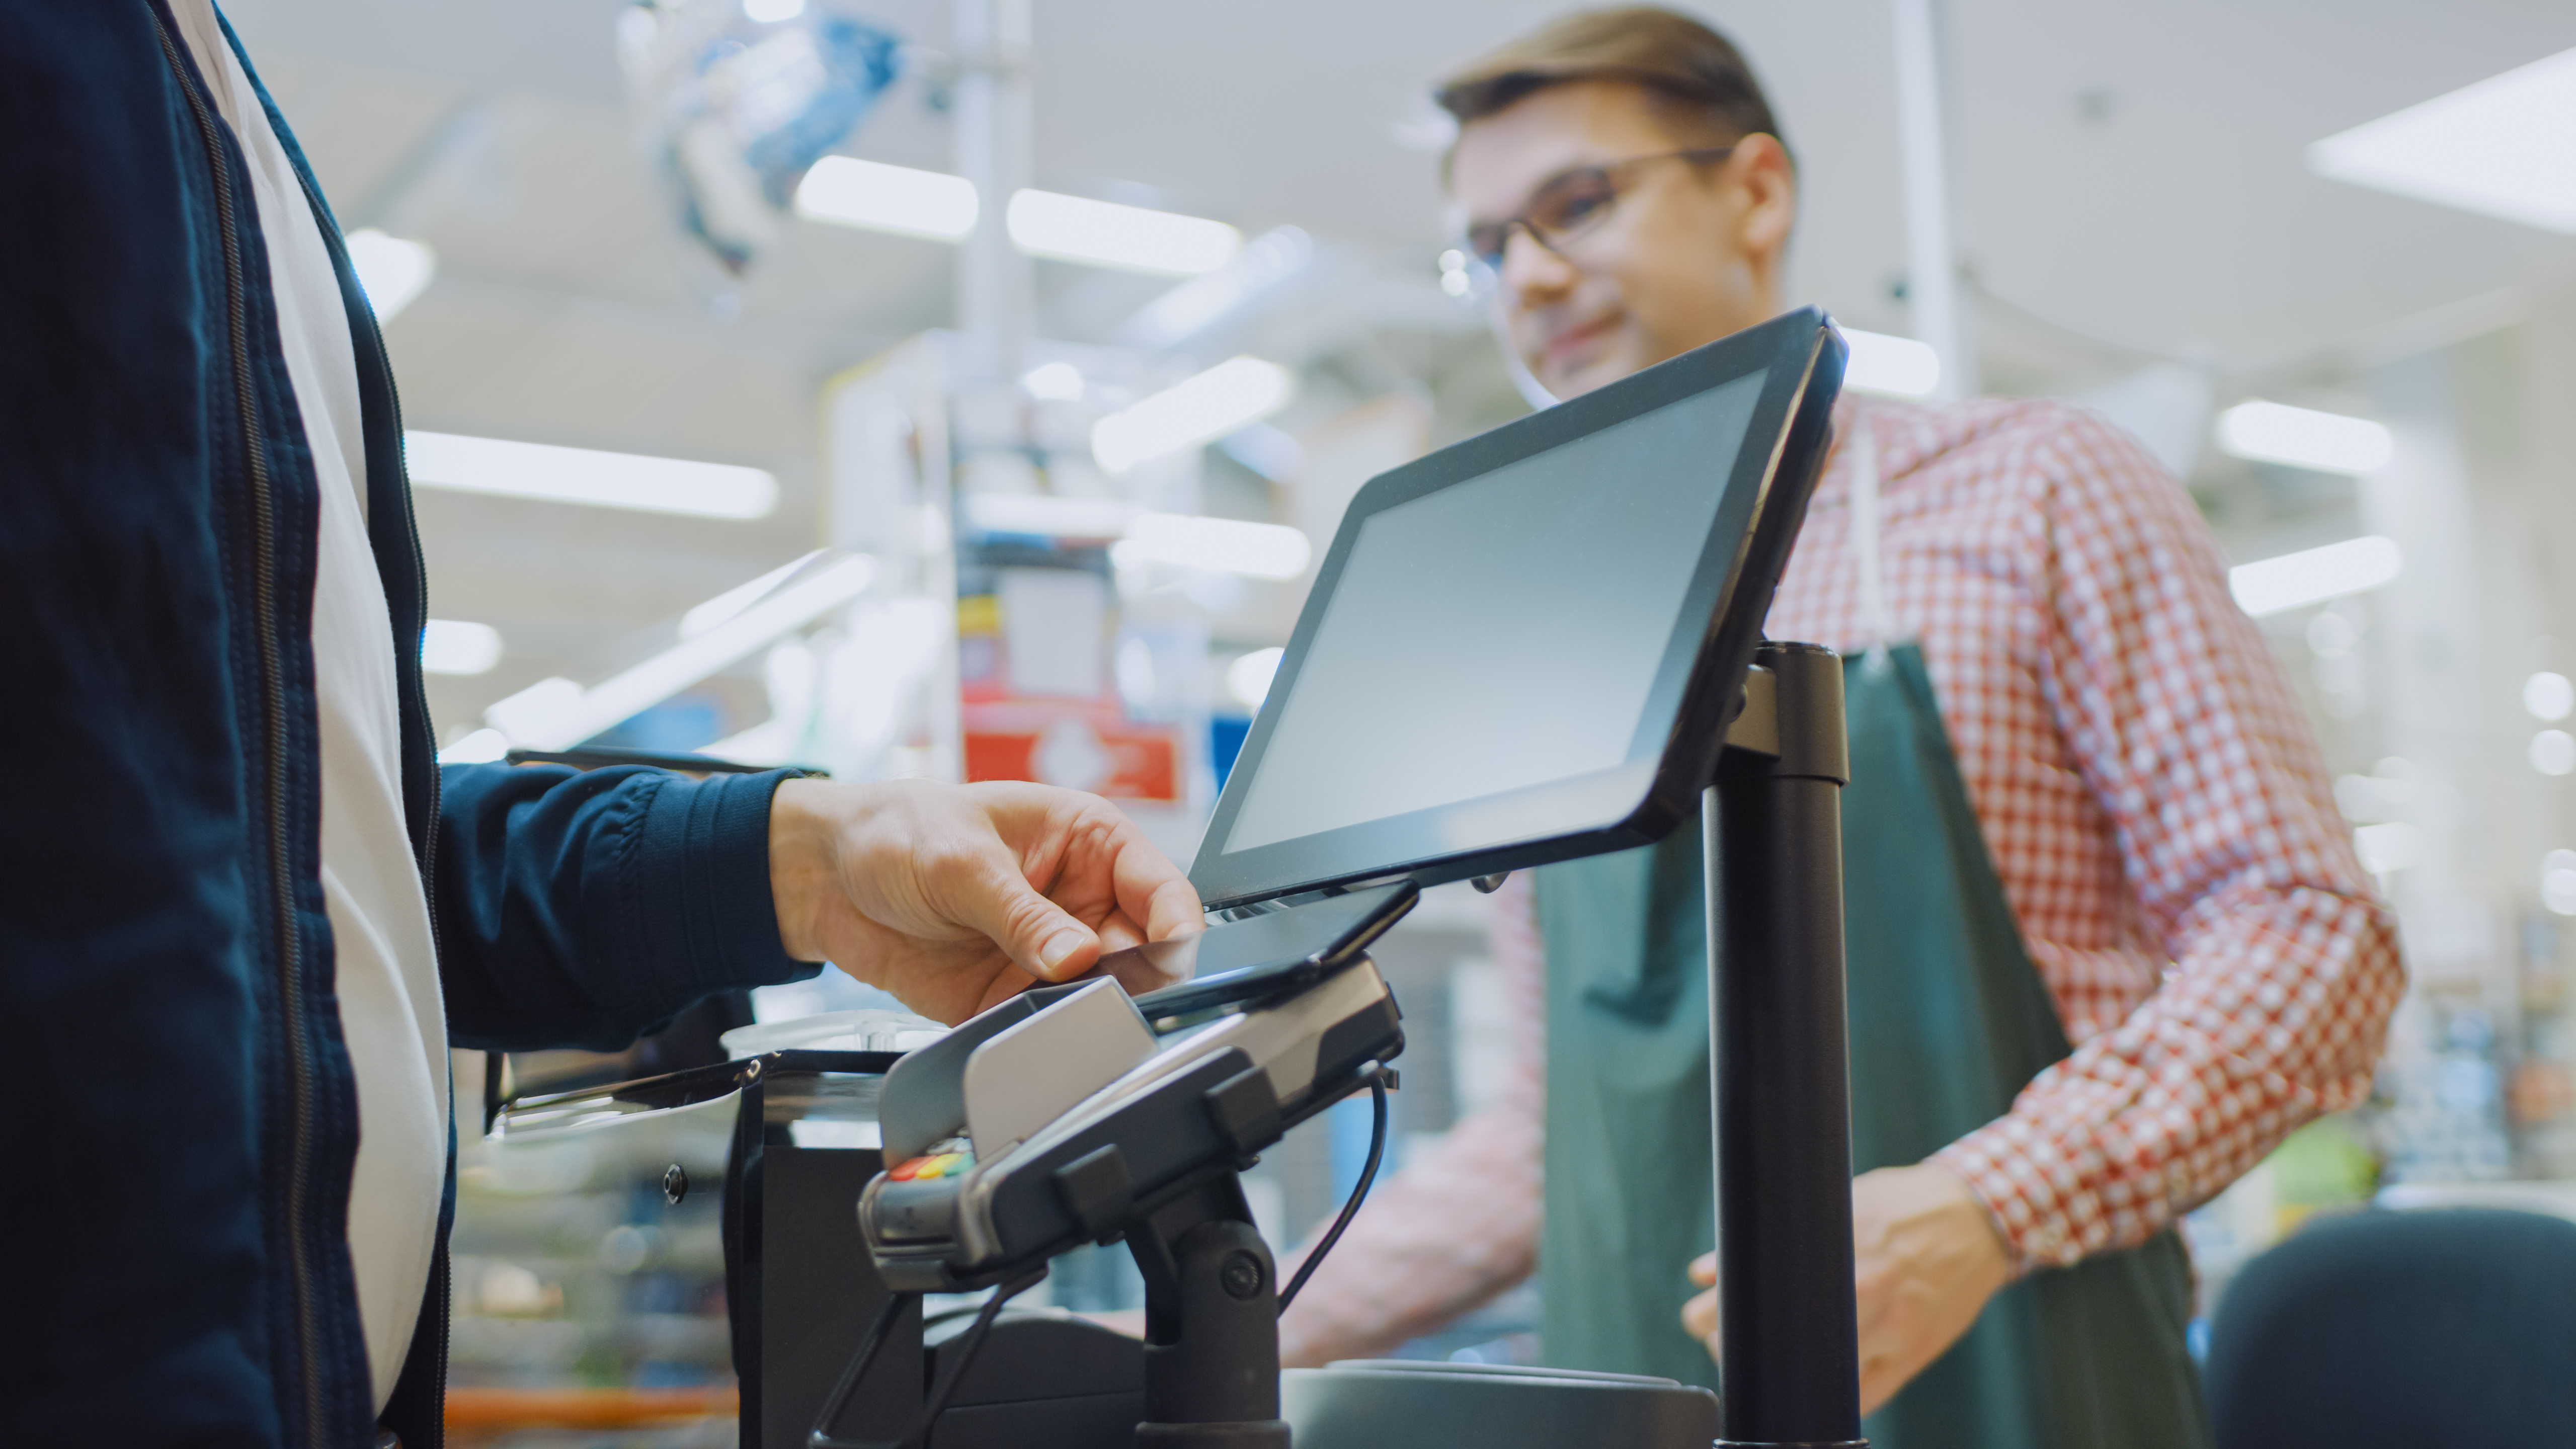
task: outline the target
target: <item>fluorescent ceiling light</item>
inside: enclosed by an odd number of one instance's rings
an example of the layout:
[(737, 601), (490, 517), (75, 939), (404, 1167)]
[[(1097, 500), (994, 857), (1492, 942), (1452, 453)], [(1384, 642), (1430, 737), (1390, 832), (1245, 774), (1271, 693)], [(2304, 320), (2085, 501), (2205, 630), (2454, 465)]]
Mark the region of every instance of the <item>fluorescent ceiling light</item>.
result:
[(1249, 652), (1237, 658), (1227, 669), (1226, 679), (1229, 693), (1246, 707), (1257, 711), (1264, 701), (1284, 655), (1284, 648), (1270, 647)]
[(2536, 770), (2549, 776), (2564, 776), (2576, 771), (2576, 737), (2562, 730), (2552, 729), (2538, 732), (2528, 746), (2528, 758)]
[(1127, 538), (1112, 548), (1113, 561), (1123, 566), (1158, 563), (1278, 580), (1300, 577), (1312, 557), (1312, 546), (1303, 532), (1293, 527), (1220, 518), (1148, 513), (1139, 515), (1129, 527)]
[(2576, 851), (2560, 849), (2547, 852), (2542, 861), (2542, 891), (2544, 905), (2554, 913), (2561, 915), (2576, 915)]
[(2359, 475), (2376, 472), (2390, 461), (2394, 444), (2386, 427), (2367, 419), (2253, 400), (2228, 409), (2218, 418), (2216, 436), (2221, 450), (2237, 457), (2331, 472)]
[(2356, 852), (2364, 866), (2374, 874), (2385, 874), (2410, 867), (2423, 859), (2425, 841), (2423, 831), (2408, 822), (2393, 821), (2362, 826), (2353, 831)]
[(1176, 285), (1122, 324), (1112, 339), (1120, 344), (1154, 350), (1170, 348), (1218, 324), (1305, 267), (1316, 252), (1310, 235), (1295, 226), (1281, 226), (1252, 239), (1226, 266)]
[(420, 654), (421, 668), (428, 673), (475, 676), (489, 671), (498, 661), (503, 650), (499, 632), (489, 625), (462, 621), (431, 619), (424, 624)]
[(501, 761), (511, 746), (508, 737), (496, 729), (487, 727), (471, 732), (437, 754), (438, 764), (477, 763)]
[(981, 532), (1081, 539), (1113, 539), (1123, 537), (1140, 511), (1135, 504), (1109, 499), (1064, 497), (1052, 495), (984, 493), (969, 495), (965, 503), (969, 523)]
[(769, 515), (777, 501), (777, 483), (771, 474), (755, 468), (413, 430), (404, 434), (409, 479), (417, 486), (715, 518), (754, 519)]
[(1010, 238), (1022, 250), (1036, 256), (1133, 271), (1169, 275), (1196, 275), (1221, 269), (1242, 249), (1243, 237), (1233, 226), (1207, 219), (1036, 190), (1020, 190), (1011, 197), (1006, 216)]
[(973, 233), (980, 208), (975, 186), (963, 177), (841, 156), (826, 156), (807, 171), (796, 192), (793, 205), (799, 217), (846, 226), (954, 242)]
[(1106, 417), (1093, 426), (1092, 444), (1095, 461), (1108, 473), (1121, 474), (1146, 461), (1203, 444), (1274, 414), (1294, 399), (1295, 379), (1284, 367), (1254, 357), (1240, 355)]
[(736, 616), (783, 584), (824, 552), (818, 549), (691, 608), (683, 615), (678, 628), (680, 639), (691, 639), (704, 634)]
[(865, 592), (876, 571), (872, 558), (848, 555), (789, 585), (702, 634), (586, 690), (568, 679), (548, 679), (489, 707), (485, 720), (519, 746), (548, 750), (566, 749), (692, 686)]
[(1305, 462), (1305, 450), (1295, 437), (1269, 424), (1256, 423), (1231, 433), (1219, 441), (1219, 448), (1237, 462), (1271, 482), (1291, 483), (1302, 473)]
[(1083, 396), (1086, 384), (1081, 371), (1070, 362), (1056, 361), (1036, 366), (1022, 377), (1022, 387), (1034, 398), (1058, 401), (1077, 401)]
[(1942, 364), (1935, 348), (1918, 340), (1840, 327), (1849, 350), (1843, 386), (1853, 391), (1905, 398), (1929, 397), (1938, 387)]
[(2571, 712), (2576, 712), (2576, 682), (2559, 673), (2544, 671), (2531, 675), (2525, 683), (2522, 698), (2528, 713), (2541, 720), (2553, 722), (2566, 719)]
[(792, 19), (803, 13), (806, 7), (806, 0), (742, 0), (742, 8), (746, 17), (757, 23), (770, 24)]
[(2512, 70), (2319, 141), (2308, 150), (2309, 168), (2324, 177), (2560, 232), (2576, 233), (2576, 48)]
[(2402, 555), (2395, 541), (2379, 536), (2370, 536), (2241, 565), (2230, 570), (2230, 592), (2247, 614), (2259, 617), (2374, 588), (2393, 580), (2402, 569)]
[(1312, 556), (1312, 545), (1303, 532), (1291, 526), (1212, 517), (1147, 512), (1121, 501), (1022, 494), (979, 494), (966, 497), (967, 520), (974, 529), (989, 534), (1018, 534), (1070, 540), (1114, 540), (1113, 559), (1123, 565), (1157, 563), (1275, 579), (1301, 576)]
[(389, 322), (424, 290), (435, 276), (435, 252), (424, 243), (395, 237), (369, 227), (347, 235), (345, 242), (349, 259), (379, 323)]

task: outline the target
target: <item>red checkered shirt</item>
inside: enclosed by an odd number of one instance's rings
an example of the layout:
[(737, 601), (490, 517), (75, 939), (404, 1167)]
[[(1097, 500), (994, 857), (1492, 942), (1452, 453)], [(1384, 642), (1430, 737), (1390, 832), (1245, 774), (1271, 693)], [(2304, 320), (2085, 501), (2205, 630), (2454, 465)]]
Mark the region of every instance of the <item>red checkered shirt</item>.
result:
[[(2339, 821), (2312, 734), (2269, 647), (2229, 595), (2222, 553), (2186, 495), (2134, 439), (2089, 412), (2053, 402), (1998, 400), (1924, 406), (1845, 401), (1841, 434), (1868, 427), (1880, 461), (1882, 578), (1896, 630), (1921, 642), (1960, 766), (2009, 902), (2075, 1051), (2021, 1091), (2009, 1113), (1935, 1154), (1987, 1204), (2022, 1269), (2139, 1243), (2243, 1174), (2302, 1122), (2362, 1098), (2404, 981), (2394, 928)], [(1493, 1297), (1532, 1270), (1539, 1230), (1543, 1052), (1539, 1037), (1541, 951), (1522, 880), (1499, 897), (1493, 948), (1520, 1018), (1512, 1088), (1411, 1164), (1363, 1214), (1283, 1322), (1283, 1355), (1299, 1364), (1383, 1351)], [(1851, 538), (1851, 447), (1832, 457), (1766, 625), (1768, 634), (1856, 651), (1872, 643)]]

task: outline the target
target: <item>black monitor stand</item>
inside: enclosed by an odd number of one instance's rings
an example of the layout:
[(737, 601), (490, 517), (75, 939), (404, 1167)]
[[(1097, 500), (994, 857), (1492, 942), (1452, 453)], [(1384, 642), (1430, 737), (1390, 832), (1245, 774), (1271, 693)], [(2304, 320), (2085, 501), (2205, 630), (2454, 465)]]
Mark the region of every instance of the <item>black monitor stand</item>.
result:
[(1765, 642), (1758, 647), (1743, 710), (1733, 723), (1702, 813), (1706, 857), (1720, 1313), (1717, 1346), (1722, 1392), (1723, 1446), (1863, 1446), (1858, 1400), (1839, 794), (1849, 778), (1840, 657), (1819, 645)]
[[(1865, 1449), (1858, 1398), (1839, 796), (1849, 777), (1840, 656), (1818, 645), (1762, 642), (1704, 804), (1718, 1237), (1723, 1445), (1794, 1449)], [(1278, 1414), (1275, 1302), (1268, 1259), (1230, 1174), (1130, 1238), (1149, 1285), (1148, 1423), (1140, 1427), (1139, 1447), (1285, 1446)]]
[[(1786, 1449), (1862, 1449), (1855, 1321), (1839, 793), (1849, 778), (1840, 656), (1814, 644), (1762, 642), (1704, 800), (1720, 1310), (1717, 1351), (1723, 1390), (1718, 1445)], [(1281, 1416), (1275, 1265), (1246, 1208), (1235, 1169), (1279, 1135), (1274, 1121), (1148, 1203), (1117, 1196), (1118, 1211), (1075, 1209), (1101, 1241), (1125, 1237), (1146, 1281), (1148, 1325), (1139, 1449), (1287, 1449), (1291, 1432)], [(831, 1430), (871, 1373), (898, 1315), (888, 1310), (851, 1366), (810, 1439), (813, 1449), (917, 1449), (931, 1438), (940, 1403), (851, 1438)], [(1591, 1443), (1539, 1441), (1534, 1424), (1528, 1441), (1488, 1438), (1479, 1449), (1596, 1449)], [(1332, 1094), (1354, 1089), (1379, 1067), (1371, 1061)], [(1240, 1114), (1214, 1100), (1206, 1109), (1231, 1122)]]

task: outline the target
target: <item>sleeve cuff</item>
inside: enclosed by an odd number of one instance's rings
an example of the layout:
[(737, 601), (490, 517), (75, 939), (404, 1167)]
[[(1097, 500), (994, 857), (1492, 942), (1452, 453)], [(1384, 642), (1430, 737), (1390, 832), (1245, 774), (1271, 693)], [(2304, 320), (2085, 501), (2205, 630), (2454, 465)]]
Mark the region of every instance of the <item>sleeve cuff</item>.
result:
[(770, 879), (768, 839), (771, 799), (779, 784), (801, 772), (782, 770), (745, 775), (715, 775), (700, 781), (672, 775), (661, 780), (646, 805), (633, 847), (641, 942), (649, 953), (671, 959), (678, 980), (695, 994), (773, 984), (813, 975), (818, 965), (789, 958), (781, 942)]
[(2061, 1220), (2043, 1206), (2045, 1175), (2014, 1138), (2015, 1121), (2008, 1117), (1986, 1125), (1935, 1154), (1930, 1160), (1958, 1177), (1983, 1204), (2006, 1249), (2012, 1274), (2017, 1279), (2035, 1268), (2070, 1263), (2083, 1255)]

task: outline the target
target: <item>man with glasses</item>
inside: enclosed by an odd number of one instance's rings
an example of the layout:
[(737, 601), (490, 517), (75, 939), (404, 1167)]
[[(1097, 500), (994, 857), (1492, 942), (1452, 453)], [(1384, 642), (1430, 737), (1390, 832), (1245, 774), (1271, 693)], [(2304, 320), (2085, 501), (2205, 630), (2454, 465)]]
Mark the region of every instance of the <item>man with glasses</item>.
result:
[[(2135, 441), (2081, 408), (2001, 398), (1922, 406), (1847, 399), (1836, 410), (1837, 445), (1766, 625), (1770, 636), (1824, 642), (1845, 654), (1854, 778), (1844, 797), (1861, 1392), (1877, 1445), (2190, 1445), (2208, 1440), (2184, 1339), (2192, 1285), (2175, 1226), (2306, 1120), (2360, 1100), (2404, 979), (2392, 927), (2336, 818), (2314, 741), (2268, 646), (2228, 595), (2222, 556), (2186, 495)], [(1546, 1362), (1715, 1382), (1701, 1345), (1716, 1321), (1711, 1259), (1712, 1217), (1700, 832), (1688, 824), (1660, 847), (1526, 873), (1506, 885), (1493, 944), (1515, 1007), (1510, 1087), (1372, 1201), (1282, 1324), (1291, 1364), (1382, 1353), (1483, 1303), (1542, 1265)], [(1446, 166), (1449, 194), (1511, 361), (1554, 398), (1585, 392), (1780, 313), (1798, 175), (1762, 92), (1733, 46), (1698, 22), (1655, 9), (1573, 14), (1466, 67), (1436, 93), (1461, 127)]]

